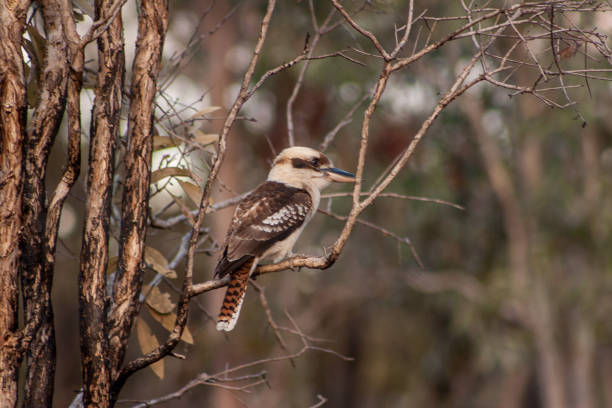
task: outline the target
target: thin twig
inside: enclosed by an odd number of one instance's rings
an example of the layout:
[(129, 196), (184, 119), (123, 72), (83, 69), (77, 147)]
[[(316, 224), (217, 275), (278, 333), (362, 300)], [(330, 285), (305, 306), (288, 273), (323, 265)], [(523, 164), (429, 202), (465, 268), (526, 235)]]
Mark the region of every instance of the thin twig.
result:
[[(398, 242), (404, 244), (408, 247), (415, 259), (418, 265), (423, 269), (425, 269), (423, 264), (414, 246), (411, 241), (408, 237), (401, 237), (385, 228), (379, 226), (373, 223), (361, 219), (357, 219), (357, 223), (365, 226), (379, 232), (388, 237), (392, 238)], [(318, 211), (319, 212), (341, 221), (346, 221), (349, 217), (338, 215), (330, 211), (319, 208)]]
[[(259, 294), (260, 303), (264, 309), (268, 322), (273, 331), (276, 338), (280, 346), (285, 352), (289, 353), (289, 352), (284, 339), (279, 331), (279, 327), (276, 323), (272, 316), (271, 310), (267, 301), (265, 294), (265, 290), (262, 286), (258, 285), (255, 281), (251, 279), (250, 283)], [(292, 359), (290, 359), (292, 366), (295, 367), (295, 361)]]
[[(465, 207), (455, 203), (440, 199), (431, 198), (418, 196), (405, 195), (397, 193), (383, 193), (379, 194), (379, 198), (386, 198), (384, 197), (410, 200), (428, 202), (450, 206), (459, 210), (465, 210)], [(346, 197), (351, 195), (351, 193), (330, 193), (328, 194), (323, 194), (320, 198), (325, 198)], [(360, 196), (367, 196), (371, 195), (371, 192), (362, 192)]]

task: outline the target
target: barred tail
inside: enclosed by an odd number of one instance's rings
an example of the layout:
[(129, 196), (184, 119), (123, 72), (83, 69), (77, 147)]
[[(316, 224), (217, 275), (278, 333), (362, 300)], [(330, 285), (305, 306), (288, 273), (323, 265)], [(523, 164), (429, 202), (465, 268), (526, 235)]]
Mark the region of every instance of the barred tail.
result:
[(223, 301), (216, 328), (219, 331), (230, 331), (234, 329), (239, 316), (245, 294), (247, 287), (249, 277), (256, 264), (256, 259), (252, 258), (245, 263), (238, 269), (231, 274), (231, 280), (229, 284)]

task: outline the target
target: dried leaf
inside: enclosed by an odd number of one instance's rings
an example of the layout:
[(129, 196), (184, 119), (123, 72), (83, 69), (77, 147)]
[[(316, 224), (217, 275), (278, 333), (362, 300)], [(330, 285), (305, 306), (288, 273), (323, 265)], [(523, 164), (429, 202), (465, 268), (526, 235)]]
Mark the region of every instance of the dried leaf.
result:
[[(140, 349), (143, 354), (147, 353), (153, 350), (159, 346), (158, 340), (146, 322), (142, 318), (138, 317), (136, 323), (137, 337)], [(150, 367), (158, 377), (158, 378), (163, 379), (164, 377), (164, 363), (163, 358), (155, 363), (151, 364)]]
[(193, 115), (192, 114), (191, 119), (194, 119), (216, 111), (222, 108), (218, 106), (209, 106), (197, 112)]
[(160, 291), (159, 287), (155, 286), (150, 291), (147, 295), (146, 300), (147, 305), (156, 311), (161, 314), (167, 314), (171, 313), (174, 309), (176, 305), (172, 302), (169, 293), (164, 293)]
[(167, 260), (161, 252), (150, 246), (146, 246), (144, 258), (145, 258), (145, 263), (157, 272), (168, 278), (173, 279), (177, 278), (177, 275), (175, 271), (167, 268), (168, 264)]
[(118, 267), (118, 256), (114, 256), (108, 259), (107, 268), (106, 273), (109, 274), (115, 273)]
[(574, 56), (576, 54), (577, 50), (577, 43), (575, 42), (570, 42), (569, 46), (560, 51), (559, 52), (559, 57), (562, 59), (570, 58)]
[[(31, 59), (30, 63), (31, 67), (26, 64), (24, 67), (27, 80), (28, 78), (27, 89), (27, 99), (29, 107), (34, 107), (38, 105), (40, 98), (39, 86), (38, 77), (39, 66), (35, 59)], [(30, 42), (26, 40), (24, 43), (26, 49), (28, 49), (27, 44)]]
[(178, 182), (189, 198), (195, 205), (197, 207), (199, 206), (201, 199), (203, 193), (201, 189), (195, 184), (178, 180)]
[(189, 177), (193, 179), (193, 175), (189, 170), (176, 167), (168, 167), (154, 171), (151, 175), (151, 183), (156, 183), (164, 178), (174, 176), (185, 177)]
[(200, 144), (204, 145), (208, 145), (217, 142), (219, 138), (219, 134), (207, 134), (198, 129), (194, 129), (193, 131), (194, 141), (195, 141)]
[[(156, 320), (170, 333), (174, 328), (176, 320), (176, 313), (166, 314), (162, 314), (158, 313), (155, 309), (148, 307), (148, 309), (152, 317)], [(185, 325), (181, 339), (181, 340), (189, 344), (194, 344), (194, 340), (192, 335), (189, 329)]]
[(74, 9), (73, 10), (73, 16), (76, 22), (81, 22), (85, 21), (85, 15)]
[(155, 151), (170, 147), (175, 147), (176, 145), (175, 144), (170, 137), (164, 136), (153, 136), (153, 150)]
[(27, 31), (30, 37), (33, 49), (36, 58), (38, 63), (42, 64), (45, 59), (45, 56), (47, 52), (47, 40), (38, 30), (34, 25), (30, 24), (27, 28)]

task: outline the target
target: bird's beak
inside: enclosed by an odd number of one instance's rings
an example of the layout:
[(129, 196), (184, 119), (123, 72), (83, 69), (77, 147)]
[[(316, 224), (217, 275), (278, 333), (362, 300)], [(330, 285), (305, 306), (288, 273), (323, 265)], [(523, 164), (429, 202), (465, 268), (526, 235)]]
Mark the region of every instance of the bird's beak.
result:
[(321, 171), (324, 172), (329, 179), (336, 182), (345, 182), (343, 183), (352, 182), (356, 181), (354, 174), (337, 168), (322, 168)]

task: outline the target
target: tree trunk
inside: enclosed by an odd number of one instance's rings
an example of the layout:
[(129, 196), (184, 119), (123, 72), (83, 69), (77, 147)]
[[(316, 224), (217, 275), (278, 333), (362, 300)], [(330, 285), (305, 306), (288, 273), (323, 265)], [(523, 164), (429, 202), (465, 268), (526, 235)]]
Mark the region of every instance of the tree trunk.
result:
[(142, 265), (145, 246), (146, 226), (150, 184), (154, 109), (154, 100), (157, 89), (157, 77), (159, 73), (164, 39), (168, 23), (168, 0), (154, 0), (141, 3), (139, 10), (139, 23), (132, 79), (128, 133), (129, 143), (126, 159), (125, 178), (123, 194), (119, 257), (119, 266), (113, 287), (113, 304), (110, 317), (109, 333), (110, 343), (110, 361), (113, 378), (116, 378), (125, 354), (134, 316), (138, 314), (140, 307), (139, 299), (141, 290), (143, 269)]
[(17, 381), (19, 364), (22, 357), (20, 336), (17, 332), (18, 302), (18, 283), (19, 237), (21, 226), (22, 152), (26, 121), (26, 90), (21, 48), (21, 42), (29, 0), (5, 1), (0, 2), (0, 68), (0, 133), (1, 137), (0, 154), (0, 376), (0, 406), (5, 407), (15, 406), (17, 402)]
[[(106, 292), (106, 271), (108, 259), (108, 246), (115, 142), (117, 134), (120, 115), (124, 72), (124, 56), (121, 15), (118, 14), (98, 39), (99, 66), (92, 117), (90, 137), (88, 180), (85, 222), (81, 252), (81, 263), (79, 281), (80, 336), (83, 384), (84, 388), (83, 402), (85, 407), (108, 407), (110, 403), (110, 390), (111, 378), (108, 357), (109, 346), (107, 321), (108, 299)], [(111, 0), (95, 0), (96, 20), (107, 15), (115, 2)]]
[(20, 239), (21, 253), (21, 263), (20, 268), (26, 322), (39, 318), (40, 325), (33, 338), (26, 355), (26, 381), (24, 389), (24, 406), (51, 406), (54, 385), (56, 349), (51, 298), (53, 259), (45, 256), (47, 208), (45, 182), (47, 164), (51, 147), (54, 142), (64, 112), (69, 69), (68, 46), (62, 19), (62, 7), (68, 8), (69, 4), (64, 0), (48, 0), (42, 2), (42, 13), (47, 41), (44, 65), (41, 68), (40, 99), (28, 126), (24, 149), (25, 158), (23, 192), (23, 232)]

